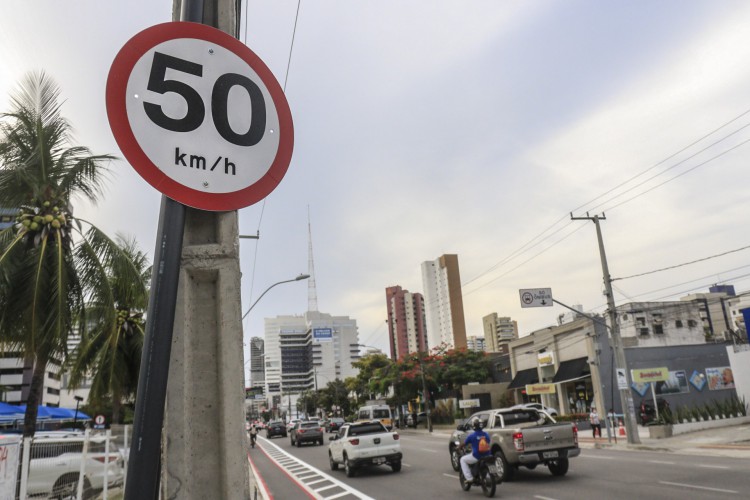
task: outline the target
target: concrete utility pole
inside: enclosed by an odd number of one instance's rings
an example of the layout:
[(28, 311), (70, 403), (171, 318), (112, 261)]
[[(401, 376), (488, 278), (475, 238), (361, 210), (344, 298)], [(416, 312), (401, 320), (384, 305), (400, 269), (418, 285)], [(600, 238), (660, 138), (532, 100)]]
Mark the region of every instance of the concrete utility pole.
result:
[[(186, 208), (185, 226), (168, 382), (163, 454), (162, 499), (220, 499), (245, 500), (250, 498), (247, 437), (245, 433), (243, 342), (241, 315), (238, 221), (237, 211), (211, 212)], [(173, 19), (196, 22), (216, 27), (233, 36), (237, 35), (235, 0), (175, 0), (173, 4)]]
[(605, 214), (592, 216), (576, 217), (571, 216), (571, 220), (590, 220), (594, 222), (596, 229), (600, 254), (603, 276), (607, 297), (608, 311), (610, 318), (611, 329), (610, 329), (615, 356), (615, 367), (624, 371), (627, 387), (619, 389), (620, 393), (621, 405), (623, 411), (628, 443), (633, 444), (640, 444), (637, 426), (635, 418), (635, 410), (630, 388), (631, 380), (627, 365), (618, 322), (611, 282), (599, 220), (606, 220)]

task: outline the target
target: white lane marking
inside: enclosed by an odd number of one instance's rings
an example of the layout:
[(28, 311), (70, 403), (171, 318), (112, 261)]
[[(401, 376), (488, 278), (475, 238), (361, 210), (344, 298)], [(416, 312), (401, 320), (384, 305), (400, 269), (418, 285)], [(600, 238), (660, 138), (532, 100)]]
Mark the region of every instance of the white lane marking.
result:
[(421, 449), (423, 450), (418, 450), (420, 451), (432, 453), (438, 453), (438, 451), (437, 450)]
[(533, 497), (542, 500), (556, 500), (556, 499), (549, 497), (542, 496), (538, 495), (536, 495)]
[[(332, 483), (332, 487), (337, 486), (342, 489), (348, 494), (350, 494), (362, 500), (376, 500), (368, 496), (345, 483), (342, 482), (296, 457), (290, 454), (275, 444), (266, 439), (261, 438), (264, 444), (272, 448), (268, 450), (262, 445), (261, 448), (271, 460), (277, 463), (281, 460), (287, 459), (304, 466), (312, 472), (315, 472)], [(329, 488), (326, 487), (315, 490), (307, 486), (304, 482), (300, 480), (298, 475), (290, 471), (288, 467), (284, 469), (291, 474), (297, 484), (308, 492), (314, 498), (322, 500), (327, 500), (335, 496), (327, 497), (317, 493)], [(336, 493), (336, 497), (341, 496)]]
[(410, 466), (412, 465), (408, 464), (402, 462), (402, 466), (408, 467), (412, 467)]
[(698, 467), (714, 469), (730, 469), (730, 467), (729, 466), (711, 465), (697, 464), (696, 466)]
[(660, 485), (661, 484), (676, 486), (697, 489), (701, 490), (719, 492), (736, 494), (740, 492), (733, 490), (723, 489), (693, 485), (683, 483), (679, 483), (663, 481), (659, 481)]
[(605, 460), (613, 460), (617, 457), (605, 456), (595, 456), (586, 454), (582, 454), (578, 456), (581, 458), (586, 458), (598, 460), (602, 459)]
[(671, 461), (663, 461), (653, 460), (649, 460), (648, 463), (658, 464), (675, 465), (675, 462)]
[(459, 479), (459, 476), (449, 474), (445, 473), (443, 473), (443, 477), (444, 476), (454, 479)]

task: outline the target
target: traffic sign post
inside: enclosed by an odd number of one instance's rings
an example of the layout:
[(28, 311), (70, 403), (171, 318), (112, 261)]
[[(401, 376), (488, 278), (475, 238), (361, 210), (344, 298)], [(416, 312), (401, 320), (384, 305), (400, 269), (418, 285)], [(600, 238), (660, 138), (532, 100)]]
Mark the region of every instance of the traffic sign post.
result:
[[(171, 22), (147, 28), (130, 39), (116, 56), (109, 73), (106, 89), (107, 114), (114, 136), (125, 157), (144, 180), (163, 194), (139, 384), (125, 498), (131, 500), (158, 497), (161, 440), (186, 212), (186, 206), (208, 211), (228, 211), (246, 207), (263, 199), (278, 185), (288, 169), (293, 149), (293, 125), (290, 111), (282, 89), (267, 66), (247, 47), (231, 36), (215, 28), (193, 22)], [(202, 5), (186, 0), (183, 10), (189, 21), (202, 21)]]
[(269, 69), (247, 46), (216, 28), (192, 22), (171, 22), (150, 27), (131, 38), (115, 57), (107, 82), (106, 100), (109, 122), (119, 146), (136, 171), (152, 186), (172, 199), (191, 207), (214, 211), (227, 211), (246, 207), (263, 199), (278, 185), (288, 169), (293, 149), (293, 124), (290, 110), (282, 89)]
[(551, 288), (537, 288), (533, 289), (520, 289), (519, 292), (522, 308), (535, 307), (551, 307), (553, 303)]

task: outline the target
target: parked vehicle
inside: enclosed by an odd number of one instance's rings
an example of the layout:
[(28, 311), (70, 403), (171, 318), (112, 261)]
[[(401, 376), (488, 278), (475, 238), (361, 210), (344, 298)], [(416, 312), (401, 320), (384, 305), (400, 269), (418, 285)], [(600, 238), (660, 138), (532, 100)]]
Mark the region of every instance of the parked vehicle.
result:
[(329, 463), (332, 470), (338, 470), (339, 466), (343, 464), (347, 477), (353, 477), (357, 470), (364, 467), (380, 465), (389, 465), (393, 472), (400, 472), (402, 465), (402, 453), (398, 433), (389, 431), (380, 421), (375, 420), (368, 422), (345, 423), (336, 434), (330, 438), (329, 451)]
[(327, 421), (326, 430), (330, 433), (337, 432), (346, 421), (342, 418), (334, 417)]
[[(473, 478), (473, 481), (467, 481), (463, 473), (463, 470), (459, 468), (459, 480), (461, 487), (464, 491), (469, 491), (472, 485), (477, 485), (481, 486), (483, 492), (486, 497), (494, 497), (496, 490), (496, 485), (501, 482), (501, 473), (499, 469), (502, 465), (502, 461), (498, 459), (493, 455), (491, 455), (480, 459), (470, 466)], [(455, 442), (460, 455), (464, 447), (462, 443)], [(470, 447), (465, 447), (467, 453), (471, 453)]]
[(368, 405), (360, 408), (358, 411), (356, 422), (367, 422), (375, 420), (381, 421), (388, 430), (391, 430), (393, 426), (393, 419), (390, 407), (386, 405)]
[(421, 412), (417, 414), (408, 414), (406, 418), (406, 426), (409, 427), (415, 428), (419, 425), (425, 423), (427, 420), (426, 412)]
[(324, 445), (324, 432), (318, 421), (298, 421), (290, 432), (290, 440), (292, 445), (299, 447), (306, 442), (312, 442), (320, 445)]
[[(578, 456), (580, 452), (577, 427), (571, 423), (558, 423), (546, 413), (534, 409), (506, 408), (504, 409), (483, 411), (473, 414), (467, 421), (478, 418), (482, 421), (483, 428), (491, 437), (490, 447), (494, 456), (502, 462), (501, 477), (503, 481), (511, 480), (519, 467), (524, 466), (532, 469), (541, 464), (547, 466), (553, 475), (560, 476), (567, 474), (569, 466), (569, 459)], [(460, 470), (460, 454), (455, 442), (463, 443), (466, 437), (473, 429), (463, 422), (452, 435), (449, 444), (451, 463), (455, 470)]]
[[(650, 422), (654, 421), (656, 417), (656, 412), (654, 408), (653, 401), (648, 401), (644, 399), (640, 403), (638, 416), (641, 425), (646, 425)], [(669, 409), (669, 405), (667, 401), (662, 399), (657, 398), (657, 404), (660, 415), (665, 410)]]
[[(75, 498), (83, 458), (84, 436), (78, 432), (65, 436), (34, 438), (30, 452), (30, 462), (27, 491), (29, 497), (36, 496), (48, 498)], [(124, 484), (124, 458), (116, 448), (114, 443), (110, 442), (109, 454), (106, 454), (106, 442), (103, 436), (90, 437), (84, 465), (83, 482), (83, 499), (95, 498), (104, 486), (106, 480), (109, 488)]]
[(275, 436), (287, 437), (287, 429), (282, 420), (273, 420), (275, 421), (270, 421), (266, 427), (266, 438), (270, 439)]
[(553, 417), (558, 417), (558, 411), (551, 407), (546, 407), (540, 403), (532, 402), (530, 403), (525, 403), (513, 406), (510, 408), (516, 409), (521, 408), (519, 409), (529, 408), (544, 411)]

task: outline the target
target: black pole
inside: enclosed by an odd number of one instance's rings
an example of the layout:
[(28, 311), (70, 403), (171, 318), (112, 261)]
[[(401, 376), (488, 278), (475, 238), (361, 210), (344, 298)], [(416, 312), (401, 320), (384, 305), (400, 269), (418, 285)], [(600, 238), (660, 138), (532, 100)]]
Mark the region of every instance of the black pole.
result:
[(162, 433), (177, 293), (179, 278), (186, 208), (182, 204), (163, 196), (157, 233), (158, 237), (155, 253), (146, 330), (140, 368), (132, 441), (130, 449), (124, 499), (129, 500), (158, 500)]

